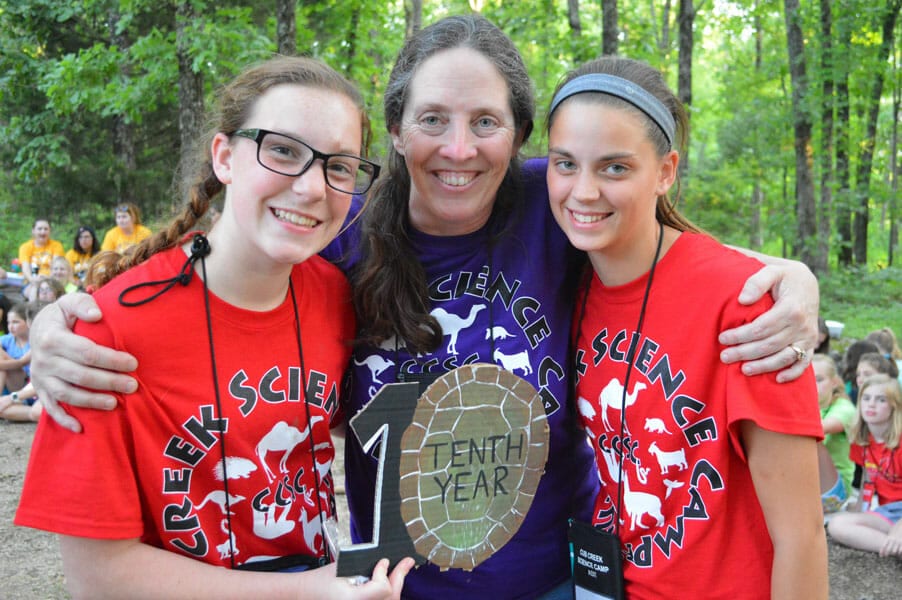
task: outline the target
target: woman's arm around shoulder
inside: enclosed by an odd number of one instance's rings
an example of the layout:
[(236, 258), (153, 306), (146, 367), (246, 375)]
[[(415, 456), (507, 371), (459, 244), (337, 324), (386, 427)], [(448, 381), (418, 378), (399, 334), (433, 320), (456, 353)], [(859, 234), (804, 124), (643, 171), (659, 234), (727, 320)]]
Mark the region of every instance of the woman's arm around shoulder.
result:
[(33, 322), (30, 332), (33, 383), (44, 408), (52, 418), (65, 428), (78, 433), (81, 429), (80, 424), (57, 403), (62, 402), (78, 406), (110, 410), (116, 406), (116, 400), (108, 391), (131, 393), (137, 388), (137, 381), (126, 373), (137, 369), (137, 360), (129, 354), (101, 346), (84, 337), (71, 333), (77, 319), (95, 323), (101, 319), (100, 310), (91, 296), (83, 293), (68, 294), (41, 310)]
[[(742, 248), (733, 248), (766, 264), (747, 280), (738, 299), (741, 304), (751, 305), (770, 292), (775, 302), (774, 306), (747, 325), (721, 332), (719, 342), (729, 346), (721, 354), (722, 362), (729, 363), (743, 361), (742, 371), (747, 375), (778, 371), (777, 380), (781, 382), (791, 381), (801, 376), (810, 362), (811, 353), (817, 345), (818, 328), (819, 294), (817, 279), (806, 265), (797, 261), (773, 257)], [(806, 356), (800, 360), (793, 346), (805, 351)]]
[(784, 434), (762, 429), (751, 421), (745, 420), (740, 423), (742, 440), (755, 489), (774, 548), (773, 566), (771, 584), (771, 598), (775, 600), (804, 598), (814, 600), (827, 598), (828, 592), (826, 536), (824, 530), (819, 488), (816, 442), (814, 438)]

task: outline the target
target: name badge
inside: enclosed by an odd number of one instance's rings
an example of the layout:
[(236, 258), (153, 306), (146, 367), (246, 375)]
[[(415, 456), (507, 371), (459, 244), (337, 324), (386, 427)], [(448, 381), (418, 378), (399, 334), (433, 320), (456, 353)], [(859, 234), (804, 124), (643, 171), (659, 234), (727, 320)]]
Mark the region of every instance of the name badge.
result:
[(570, 519), (569, 536), (573, 574), (574, 596), (575, 600), (625, 600), (621, 547), (619, 536), (605, 532), (586, 523), (575, 521)]

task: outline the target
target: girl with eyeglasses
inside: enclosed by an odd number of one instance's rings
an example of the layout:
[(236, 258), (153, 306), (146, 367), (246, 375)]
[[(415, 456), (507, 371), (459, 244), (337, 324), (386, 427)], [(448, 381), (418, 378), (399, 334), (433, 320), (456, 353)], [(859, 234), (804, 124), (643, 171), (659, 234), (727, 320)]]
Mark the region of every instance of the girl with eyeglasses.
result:
[(66, 258), (70, 263), (75, 276), (80, 284), (84, 282), (86, 272), (92, 258), (100, 252), (100, 243), (92, 227), (86, 226), (80, 226), (77, 231), (74, 238), (72, 248), (66, 252)]
[[(67, 584), (75, 597), (244, 598), (397, 598), (412, 560), (404, 559), (388, 574), (388, 561), (379, 561), (366, 584), (335, 577), (324, 541), (324, 522), (334, 515), (334, 483), (329, 469), (335, 454), (329, 430), (344, 420), (338, 394), (355, 329), (347, 283), (341, 272), (316, 255), (340, 232), (354, 192), (365, 192), (371, 180), (347, 179), (360, 164), (368, 124), (359, 91), (335, 71), (312, 59), (282, 57), (246, 70), (220, 92), (215, 125), (188, 181), (187, 206), (168, 226), (123, 255), (101, 254), (92, 264), (89, 277), (102, 286), (93, 296), (105, 314), (101, 323), (78, 323), (76, 333), (132, 354), (141, 362), (132, 373), (141, 383), (137, 390), (117, 395), (118, 406), (112, 413), (76, 409), (85, 431), (77, 436), (47, 419), (38, 426), (15, 523), (58, 533)], [(275, 153), (284, 167), (275, 172), (258, 158), (258, 141), (236, 133), (250, 129), (271, 131), (282, 138)], [(223, 214), (206, 236), (191, 231), (217, 198), (223, 197)]]

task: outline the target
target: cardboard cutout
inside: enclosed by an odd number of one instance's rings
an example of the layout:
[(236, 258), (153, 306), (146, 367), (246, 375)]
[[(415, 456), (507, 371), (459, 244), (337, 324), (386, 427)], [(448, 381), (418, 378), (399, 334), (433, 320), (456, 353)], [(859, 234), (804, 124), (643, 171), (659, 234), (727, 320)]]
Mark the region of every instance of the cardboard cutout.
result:
[(338, 575), (369, 574), (379, 558), (388, 557), (393, 565), (407, 555), (421, 564), (427, 560), (443, 569), (456, 568), (471, 570), (508, 542), (521, 525), (531, 505), (547, 460), (549, 431), (543, 401), (533, 385), (496, 365), (472, 364), (448, 372), (431, 384), (420, 398), (418, 383), (387, 384), (349, 423), (367, 453), (379, 441), (381, 445), (374, 511), (374, 538), (372, 543), (341, 547), (338, 553)]

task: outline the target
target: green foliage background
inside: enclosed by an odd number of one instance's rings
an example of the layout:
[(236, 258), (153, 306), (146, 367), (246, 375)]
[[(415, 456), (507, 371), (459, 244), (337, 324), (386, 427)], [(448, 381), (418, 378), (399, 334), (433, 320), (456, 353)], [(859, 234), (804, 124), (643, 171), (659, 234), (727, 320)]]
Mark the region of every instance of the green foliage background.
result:
[[(52, 218), (55, 237), (70, 247), (76, 226), (91, 223), (100, 233), (113, 225), (111, 209), (124, 194), (139, 202), (151, 227), (166, 221), (177, 203), (172, 184), (179, 151), (176, 43), (176, 11), (190, 5), (196, 15), (185, 31), (194, 70), (203, 74), (209, 105), (218, 87), (246, 65), (270, 56), (276, 49), (275, 3), (221, 0), (0, 0), (0, 214), (4, 215), (0, 240), (0, 266), (8, 266), (38, 215)], [(794, 256), (796, 239), (792, 123), (783, 3), (779, 0), (719, 0), (696, 3), (690, 176), (683, 184), (682, 209), (694, 220), (726, 242), (750, 247), (750, 196), (756, 183), (762, 187), (763, 252), (779, 256)], [(900, 29), (897, 24), (892, 55), (887, 65), (875, 62), (880, 39), (879, 20), (887, 2), (833, 0), (834, 27), (849, 26), (852, 44), (829, 56), (834, 64), (848, 66), (851, 107), (850, 153), (854, 161), (863, 132), (865, 109), (874, 71), (883, 69), (885, 78), (871, 186), (868, 264), (851, 270), (837, 269), (838, 236), (831, 234), (831, 271), (822, 278), (822, 304), (826, 317), (847, 322), (846, 334), (858, 337), (885, 324), (902, 334), (902, 271), (889, 267), (891, 223), (900, 224), (891, 171), (892, 99), (902, 89)], [(387, 144), (379, 98), (405, 34), (404, 1), (323, 0), (297, 2), (297, 51), (321, 58), (359, 83), (368, 103), (376, 136), (372, 156), (381, 157)], [(480, 11), (510, 35), (523, 54), (535, 84), (539, 121), (524, 154), (544, 154), (543, 116), (555, 84), (567, 69), (600, 53), (601, 15), (600, 2), (580, 2), (581, 36), (575, 36), (569, 25), (565, 0), (483, 0)], [(677, 1), (619, 2), (619, 53), (649, 62), (664, 71), (675, 90), (677, 82)], [(816, 127), (811, 152), (818, 167), (820, 83), (828, 74), (821, 66), (823, 43), (819, 31), (819, 3), (809, 2), (802, 7), (810, 90), (806, 103)], [(472, 0), (424, 1), (423, 24), (428, 24), (444, 16), (472, 11)], [(116, 150), (115, 127), (126, 126), (135, 142), (135, 168), (126, 168)], [(755, 31), (760, 32), (760, 55), (755, 52)], [(671, 6), (665, 35), (665, 6)]]

